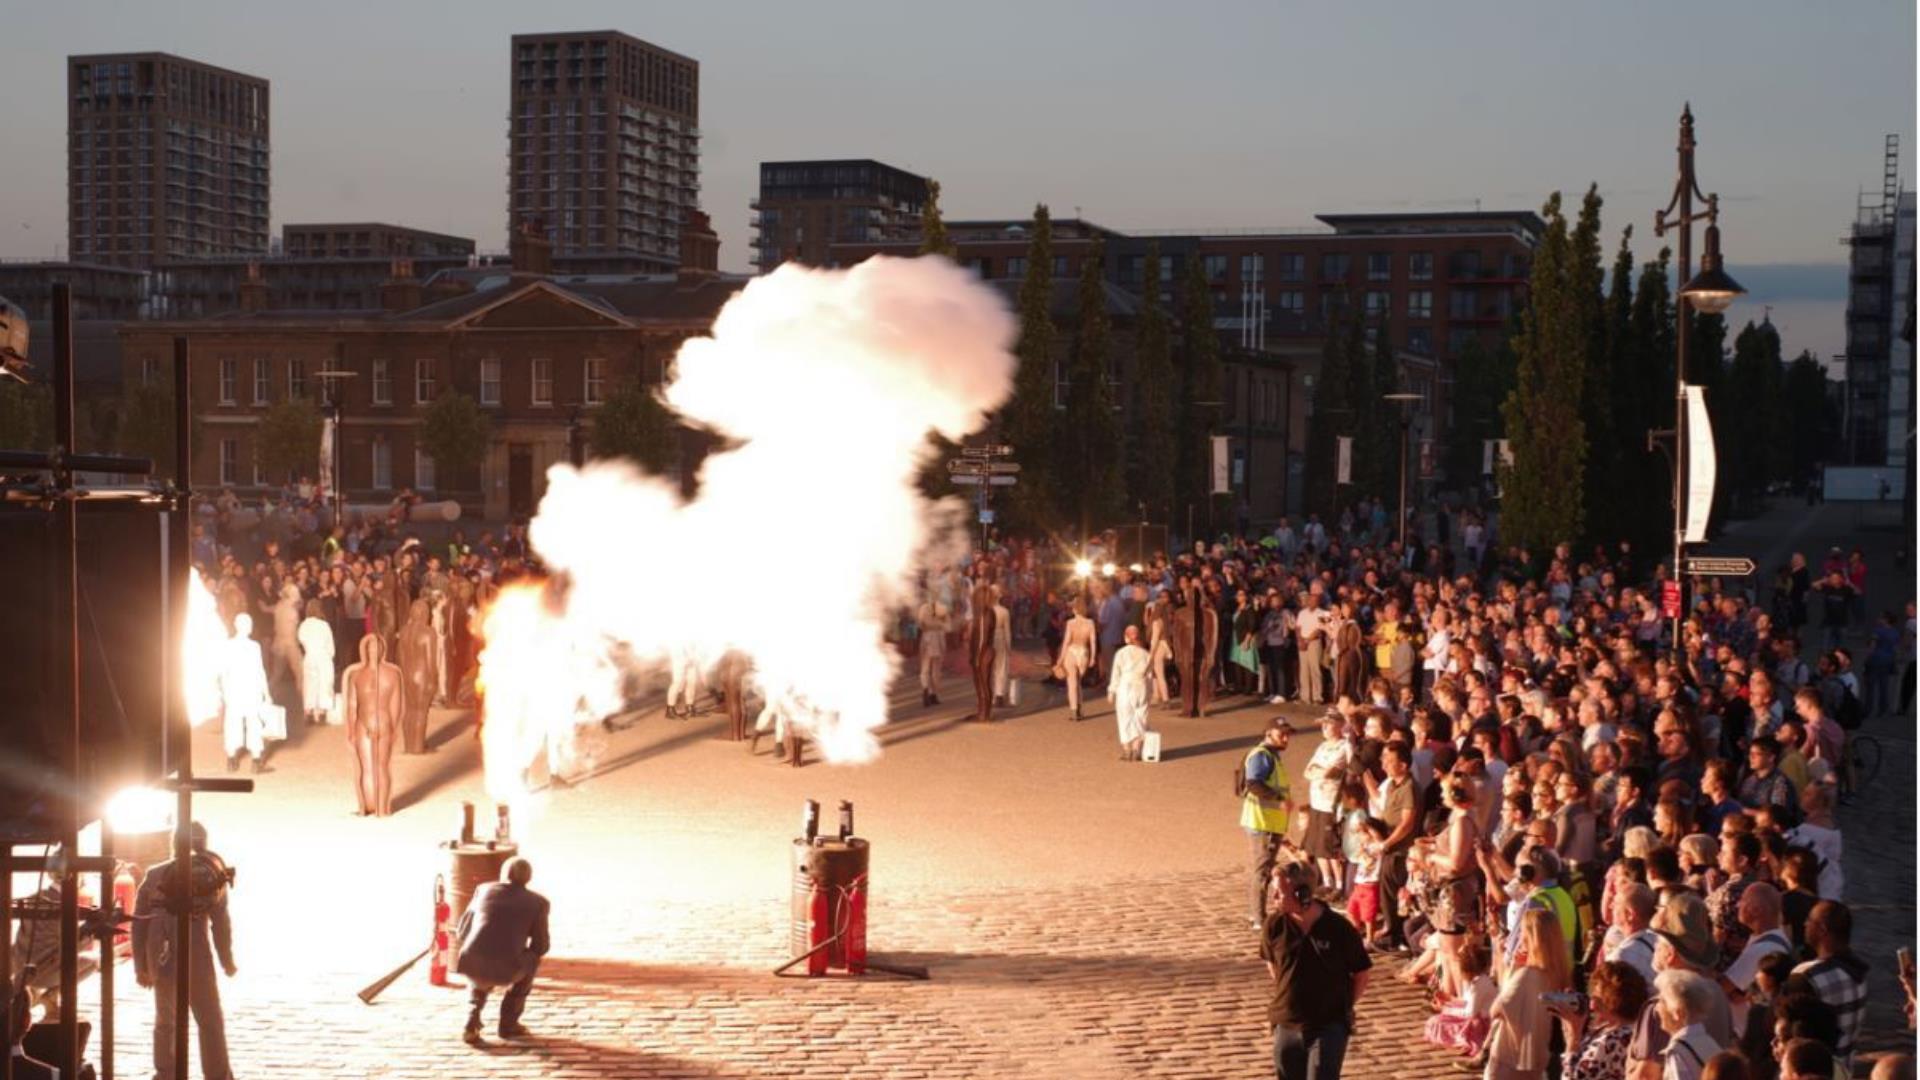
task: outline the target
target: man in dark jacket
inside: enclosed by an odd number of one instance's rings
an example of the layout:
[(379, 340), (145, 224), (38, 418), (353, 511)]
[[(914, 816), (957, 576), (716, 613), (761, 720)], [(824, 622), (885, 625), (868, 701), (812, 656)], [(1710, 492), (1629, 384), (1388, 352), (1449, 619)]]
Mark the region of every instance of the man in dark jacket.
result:
[(519, 1021), (541, 959), (549, 949), (548, 922), (549, 900), (528, 888), (533, 868), (526, 859), (514, 857), (505, 864), (502, 882), (481, 885), (458, 925), (458, 958), (456, 970), (470, 981), (470, 1011), (463, 1038), (470, 1045), (481, 1045), (481, 1014), (492, 989), (501, 985), (508, 988), (500, 1007), (499, 1036), (513, 1039), (529, 1034)]

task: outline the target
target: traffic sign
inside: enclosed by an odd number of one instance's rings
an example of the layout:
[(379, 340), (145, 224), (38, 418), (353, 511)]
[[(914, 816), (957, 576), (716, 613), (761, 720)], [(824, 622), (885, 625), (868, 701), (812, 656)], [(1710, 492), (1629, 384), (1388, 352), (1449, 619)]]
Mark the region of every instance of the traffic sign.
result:
[(1017, 484), (1017, 477), (1001, 475), (988, 476), (975, 473), (958, 473), (950, 477), (951, 482), (964, 485), (980, 485), (984, 483), (994, 487), (1011, 486)]
[(1011, 456), (1013, 449), (1010, 445), (1000, 444), (991, 444), (976, 446), (962, 447), (959, 452), (965, 457), (974, 457), (978, 458)]
[(1669, 580), (1662, 582), (1662, 615), (1667, 618), (1677, 618), (1681, 612), (1681, 590), (1678, 582)]
[(1019, 464), (1010, 462), (993, 462), (982, 460), (949, 460), (948, 467), (951, 474), (984, 474), (1009, 475), (1018, 473), (1021, 468)]
[(1751, 559), (1743, 557), (1730, 557), (1690, 556), (1685, 559), (1686, 572), (1690, 575), (1743, 577), (1752, 575), (1756, 569), (1756, 565)]

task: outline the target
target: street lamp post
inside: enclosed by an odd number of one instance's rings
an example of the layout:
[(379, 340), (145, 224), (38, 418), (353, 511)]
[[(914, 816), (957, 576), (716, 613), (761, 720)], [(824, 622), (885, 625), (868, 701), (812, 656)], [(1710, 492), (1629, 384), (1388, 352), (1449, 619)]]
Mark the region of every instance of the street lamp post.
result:
[(315, 373), (326, 389), (328, 408), (333, 421), (331, 454), (332, 462), (330, 473), (331, 489), (330, 493), (334, 506), (332, 525), (345, 528), (343, 439), (341, 381), (356, 377), (356, 372), (343, 369), (325, 369)]
[(1422, 400), (1422, 395), (1409, 392), (1399, 392), (1383, 395), (1383, 400), (1396, 403), (1400, 408), (1399, 477), (1399, 525), (1398, 532), (1401, 549), (1404, 557), (1407, 541), (1408, 508), (1407, 503), (1408, 479), (1409, 437), (1412, 404)]
[[(1676, 305), (1677, 335), (1675, 421), (1672, 462), (1674, 510), (1671, 575), (1680, 602), (1672, 618), (1672, 653), (1677, 662), (1683, 653), (1681, 625), (1686, 608), (1684, 570), (1687, 488), (1687, 369), (1690, 331), (1690, 306), (1710, 315), (1722, 312), (1745, 290), (1724, 272), (1720, 248), (1717, 194), (1701, 194), (1695, 175), (1694, 162), (1695, 140), (1690, 104), (1683, 108), (1679, 126), (1678, 161), (1679, 174), (1669, 206), (1655, 214), (1655, 236), (1663, 236), (1670, 229), (1677, 229), (1678, 277), (1687, 283), (1680, 289), (1680, 303)], [(1699, 275), (1691, 277), (1692, 224), (1700, 220), (1707, 221), (1706, 246)], [(1705, 210), (1694, 210), (1696, 197), (1705, 202)]]

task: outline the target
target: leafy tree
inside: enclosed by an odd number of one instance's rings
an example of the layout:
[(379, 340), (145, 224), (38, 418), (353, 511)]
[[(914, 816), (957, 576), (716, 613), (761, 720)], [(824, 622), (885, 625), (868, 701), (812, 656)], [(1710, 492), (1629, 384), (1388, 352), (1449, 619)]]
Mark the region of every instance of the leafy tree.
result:
[(587, 440), (595, 457), (625, 457), (653, 474), (665, 474), (677, 461), (677, 446), (673, 416), (650, 387), (637, 377), (620, 381), (594, 413)]
[(1671, 459), (1647, 441), (1651, 431), (1672, 429), (1674, 418), (1675, 311), (1671, 291), (1671, 250), (1663, 247), (1655, 258), (1642, 265), (1630, 316), (1630, 367), (1620, 368), (1613, 389), (1615, 413), (1612, 419), (1621, 450), (1620, 473), (1614, 485), (1629, 496), (1618, 506), (1616, 532), (1638, 552), (1647, 554), (1647, 567), (1671, 544), (1673, 519)]
[(1130, 490), (1134, 498), (1146, 506), (1148, 515), (1172, 515), (1177, 454), (1176, 404), (1179, 392), (1172, 361), (1167, 318), (1159, 303), (1161, 258), (1157, 242), (1149, 242), (1146, 260), (1147, 274), (1143, 284), (1135, 338), (1136, 405)]
[[(155, 477), (172, 475), (176, 459), (174, 398), (170, 384), (157, 380), (131, 386), (115, 404), (112, 444), (120, 454), (148, 458), (156, 464)], [(196, 413), (190, 423), (190, 452), (197, 457), (202, 452), (203, 430), (200, 418)]]
[(1083, 537), (1091, 534), (1092, 527), (1119, 512), (1123, 498), (1121, 466), (1124, 460), (1124, 445), (1110, 381), (1112, 370), (1110, 323), (1106, 308), (1103, 242), (1097, 240), (1083, 265), (1077, 300), (1077, 329), (1071, 345), (1066, 423), (1064, 427), (1067, 449), (1062, 476)]
[(1371, 418), (1365, 430), (1371, 435), (1372, 488), (1375, 495), (1391, 500), (1397, 495), (1401, 464), (1400, 424), (1401, 406), (1384, 400), (1384, 395), (1402, 390), (1398, 364), (1390, 334), (1388, 315), (1382, 313), (1373, 329), (1373, 343), (1358, 363), (1371, 366)]
[(1736, 510), (1753, 506), (1764, 496), (1767, 485), (1787, 473), (1791, 440), (1779, 437), (1787, 428), (1779, 334), (1769, 321), (1757, 326), (1749, 322), (1736, 338), (1733, 358), (1722, 387), (1725, 431), (1717, 431), (1727, 456), (1720, 460), (1720, 480)]
[(955, 257), (956, 249), (945, 227), (939, 202), (941, 186), (937, 180), (928, 180), (928, 196), (921, 211), (921, 227), (922, 237), (919, 253), (943, 255), (949, 258)]
[(0, 379), (0, 447), (12, 449), (45, 450), (51, 446), (53, 439), (53, 403), (51, 389), (43, 383), (22, 384), (12, 379)]
[[(1397, 448), (1397, 416), (1391, 416), (1380, 395), (1390, 391), (1379, 388), (1366, 345), (1366, 327), (1363, 317), (1349, 306), (1350, 314), (1344, 321), (1344, 330), (1340, 337), (1342, 356), (1341, 367), (1347, 378), (1346, 404), (1351, 411), (1350, 426), (1344, 433), (1353, 435), (1352, 462), (1353, 487), (1337, 503), (1380, 494), (1382, 477), (1393, 460), (1394, 451), (1383, 444), (1392, 441)], [(1336, 505), (1328, 510), (1338, 513)]]
[(1324, 336), (1321, 367), (1316, 379), (1310, 414), (1305, 501), (1305, 511), (1332, 518), (1340, 500), (1352, 491), (1341, 492), (1338, 485), (1338, 438), (1354, 433), (1355, 416), (1350, 397), (1352, 382), (1348, 368), (1350, 361), (1344, 330), (1345, 312), (1338, 312), (1330, 320)]
[(1503, 474), (1504, 501), (1503, 534), (1511, 542), (1542, 549), (1580, 536), (1583, 523), (1582, 481), (1586, 445), (1581, 412), (1585, 354), (1590, 344), (1581, 289), (1589, 277), (1575, 265), (1576, 252), (1557, 191), (1542, 208), (1548, 226), (1533, 258), (1529, 304), (1514, 346), (1518, 359), (1516, 384), (1502, 410), (1515, 461)]
[(1501, 406), (1514, 387), (1516, 361), (1509, 341), (1503, 338), (1490, 348), (1477, 337), (1470, 337), (1454, 361), (1453, 414), (1446, 467), (1449, 480), (1456, 486), (1479, 488), (1484, 474), (1486, 440), (1503, 437)]
[(1030, 233), (1025, 272), (1018, 295), (1020, 329), (1015, 351), (1019, 362), (1013, 398), (1003, 413), (1003, 429), (1023, 469), (1011, 500), (1016, 517), (1028, 528), (1043, 528), (1057, 521), (1054, 388), (1058, 338), (1051, 318), (1052, 284), (1051, 223), (1047, 206), (1036, 205)]
[(1208, 523), (1226, 511), (1232, 495), (1212, 496), (1212, 436), (1222, 408), (1223, 376), (1218, 337), (1214, 327), (1214, 301), (1199, 252), (1188, 255), (1183, 291), (1181, 319), (1181, 391), (1176, 418), (1176, 437), (1180, 447), (1176, 486), (1176, 522), (1187, 508), (1206, 506)]
[(490, 440), (491, 418), (470, 396), (458, 391), (448, 391), (442, 393), (428, 408), (424, 417), (420, 436), (422, 449), (432, 458), (436, 468), (436, 481), (444, 488), (467, 490), (477, 486), (477, 469), (484, 457)]
[(255, 451), (261, 472), (274, 483), (295, 475), (313, 475), (318, 471), (322, 417), (313, 403), (303, 398), (286, 398), (272, 405), (261, 418), (256, 431)]

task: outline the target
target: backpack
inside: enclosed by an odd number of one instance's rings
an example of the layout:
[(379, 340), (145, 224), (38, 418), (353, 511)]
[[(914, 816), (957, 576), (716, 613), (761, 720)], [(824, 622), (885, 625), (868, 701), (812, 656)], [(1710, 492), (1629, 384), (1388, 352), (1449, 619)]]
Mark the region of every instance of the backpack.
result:
[(1862, 707), (1858, 697), (1851, 687), (1843, 683), (1841, 687), (1842, 694), (1835, 712), (1835, 719), (1841, 728), (1850, 731), (1860, 729), (1864, 719)]
[[(1243, 798), (1250, 792), (1251, 788), (1246, 776), (1245, 757), (1242, 762), (1234, 771), (1233, 786), (1233, 793), (1236, 798)], [(1264, 746), (1256, 748), (1257, 752), (1265, 752), (1271, 754)], [(1250, 752), (1248, 757), (1252, 757)]]

